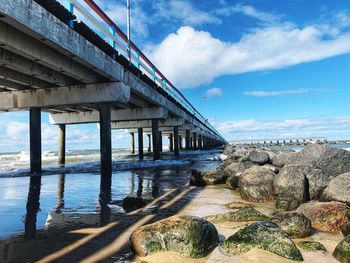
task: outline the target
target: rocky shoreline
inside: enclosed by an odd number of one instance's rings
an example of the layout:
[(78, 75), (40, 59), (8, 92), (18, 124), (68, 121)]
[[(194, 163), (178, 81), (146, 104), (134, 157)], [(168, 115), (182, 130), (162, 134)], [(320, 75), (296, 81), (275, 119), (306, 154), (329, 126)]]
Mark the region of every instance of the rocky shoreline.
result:
[[(225, 213), (209, 215), (202, 218), (189, 215), (178, 215), (141, 227), (133, 232), (130, 239), (130, 245), (137, 256), (143, 257), (162, 252), (170, 251), (178, 253), (187, 258), (200, 258), (208, 256), (216, 246), (226, 254), (240, 257), (252, 250), (256, 249), (268, 251), (288, 260), (297, 261), (303, 261), (303, 251), (315, 251), (319, 253), (326, 253), (326, 246), (320, 242), (309, 240), (297, 240), (303, 238), (308, 238), (323, 233), (334, 235), (341, 233), (345, 236), (331, 253), (337, 261), (344, 263), (350, 263), (350, 152), (326, 145), (310, 144), (299, 152), (289, 151), (279, 151), (251, 146), (237, 146), (229, 145), (224, 148), (225, 161), (216, 169), (202, 173), (193, 169), (189, 185), (200, 187), (215, 185), (239, 194), (242, 201), (227, 202)], [(239, 222), (243, 223), (236, 232), (223, 239), (220, 230), (220, 224)], [(258, 207), (269, 202), (274, 202), (275, 209), (268, 215), (260, 212)]]

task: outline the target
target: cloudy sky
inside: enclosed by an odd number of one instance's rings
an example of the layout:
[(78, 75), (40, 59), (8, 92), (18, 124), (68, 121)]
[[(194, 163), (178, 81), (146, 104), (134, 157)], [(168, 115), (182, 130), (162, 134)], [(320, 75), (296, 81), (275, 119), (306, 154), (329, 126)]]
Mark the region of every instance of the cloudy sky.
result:
[[(158, 67), (185, 95), (223, 134), (229, 140), (282, 137), (325, 136), (331, 139), (350, 139), (350, 9), (349, 0), (340, 0), (334, 5), (334, 0), (282, 1), (276, 0), (254, 1), (223, 0), (217, 1), (205, 0), (201, 1), (167, 0), (132, 0), (132, 37), (134, 41)], [(28, 150), (28, 114), (24, 113), (0, 114), (0, 152), (16, 150)], [(95, 125), (69, 126), (67, 133), (69, 148), (98, 148), (98, 131)], [(99, 4), (121, 28), (125, 30), (126, 19), (125, 0), (97, 0)], [(43, 133), (44, 149), (55, 149), (57, 140), (57, 128), (49, 125), (47, 115), (43, 114)], [(128, 145), (128, 137), (123, 131), (113, 132), (113, 147), (124, 147)]]

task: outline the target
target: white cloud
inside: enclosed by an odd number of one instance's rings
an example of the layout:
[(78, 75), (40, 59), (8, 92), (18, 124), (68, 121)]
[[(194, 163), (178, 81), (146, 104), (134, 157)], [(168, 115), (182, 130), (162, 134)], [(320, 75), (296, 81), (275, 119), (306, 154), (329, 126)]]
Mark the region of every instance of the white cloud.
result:
[(162, 0), (157, 1), (153, 1), (153, 6), (156, 12), (155, 19), (170, 20), (180, 21), (184, 25), (188, 25), (195, 26), (193, 25), (212, 24), (219, 24), (222, 22), (221, 19), (213, 15), (208, 12), (200, 10), (193, 5), (189, 1), (179, 0), (172, 0), (168, 1)]
[(260, 20), (261, 22), (270, 23), (275, 23), (279, 21), (280, 17), (279, 16), (264, 12), (260, 11), (259, 11), (252, 6), (247, 5), (237, 4), (238, 5), (230, 6), (226, 6), (216, 10), (216, 13), (221, 15), (228, 16), (232, 15), (234, 13), (240, 13), (247, 16)]
[(258, 139), (264, 139), (280, 137), (307, 136), (325, 136), (331, 138), (349, 138), (348, 132), (350, 128), (350, 116), (343, 116), (345, 117), (322, 118), (307, 118), (295, 119), (273, 120), (258, 120), (252, 119), (221, 122), (217, 127), (219, 131), (223, 133), (226, 138), (230, 140), (237, 139), (249, 139), (253, 138)]
[(223, 75), (236, 74), (258, 71), (267, 71), (295, 65), (302, 63), (316, 61), (350, 52), (350, 32), (341, 33), (326, 25), (313, 25), (301, 28), (289, 24), (258, 28), (246, 34), (238, 41), (234, 43), (222, 41), (214, 37), (209, 32), (198, 31), (191, 27), (185, 26), (178, 29), (176, 33), (169, 34), (160, 44), (146, 47), (146, 52), (164, 74), (173, 82), (181, 88), (194, 87), (212, 82), (215, 78)]
[(208, 98), (221, 97), (223, 95), (223, 91), (219, 88), (215, 87), (214, 88), (208, 89), (204, 94), (205, 97)]
[(281, 97), (293, 95), (303, 95), (312, 93), (313, 90), (309, 89), (294, 89), (292, 90), (287, 90), (269, 91), (245, 91), (243, 94), (247, 96), (262, 97), (270, 97), (279, 96)]
[(6, 125), (6, 136), (11, 140), (28, 140), (29, 136), (29, 125), (25, 123), (14, 121), (15, 122), (10, 122), (7, 124)]

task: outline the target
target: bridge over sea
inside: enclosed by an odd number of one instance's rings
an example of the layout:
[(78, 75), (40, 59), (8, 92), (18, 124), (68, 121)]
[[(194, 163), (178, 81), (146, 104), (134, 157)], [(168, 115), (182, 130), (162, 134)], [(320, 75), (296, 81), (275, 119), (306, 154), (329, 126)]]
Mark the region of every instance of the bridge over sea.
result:
[(153, 152), (154, 161), (160, 158), (162, 135), (168, 135), (171, 149), (177, 156), (181, 147), (189, 150), (215, 147), (227, 143), (222, 136), (191, 104), (175, 86), (161, 72), (103, 11), (93, 0), (68, 0), (66, 7), (54, 0), (0, 0), (0, 112), (28, 110), (30, 131), (30, 169), (33, 174), (42, 172), (41, 147), (41, 112), (50, 113), (50, 122), (54, 125), (59, 125), (59, 165), (65, 165), (66, 124), (98, 123), (100, 135), (101, 174), (111, 174), (112, 162), (111, 129), (128, 129), (131, 135), (132, 148), (135, 152), (134, 134), (138, 133), (138, 158), (143, 159), (143, 133), (148, 135), (148, 150)]
[(279, 138), (272, 138), (252, 139), (236, 140), (230, 141), (230, 144), (259, 144), (263, 145), (282, 144), (297, 144), (318, 143), (326, 143), (327, 141), (327, 137), (283, 137)]

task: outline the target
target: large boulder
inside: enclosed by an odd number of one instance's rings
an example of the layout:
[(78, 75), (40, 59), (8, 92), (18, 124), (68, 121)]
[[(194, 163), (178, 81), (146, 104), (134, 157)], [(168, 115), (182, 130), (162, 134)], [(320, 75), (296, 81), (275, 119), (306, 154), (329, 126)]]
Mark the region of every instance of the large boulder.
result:
[(269, 154), (263, 151), (260, 151), (254, 150), (250, 152), (246, 158), (249, 161), (257, 164), (262, 165), (270, 163), (270, 158)]
[(128, 196), (123, 199), (123, 203), (122, 206), (123, 208), (126, 212), (130, 212), (143, 207), (147, 205), (147, 203), (143, 198), (139, 197), (136, 197)]
[(235, 222), (239, 222), (258, 221), (267, 219), (267, 216), (264, 215), (258, 211), (251, 207), (242, 207), (235, 211), (232, 211), (222, 214), (213, 215), (205, 217), (205, 219), (210, 221), (214, 223)]
[(301, 205), (298, 207), (297, 211), (302, 213), (311, 220), (311, 226), (315, 229), (319, 231), (328, 232), (339, 232), (342, 226), (348, 223), (350, 218), (350, 208), (346, 205), (344, 203), (332, 201), (333, 202), (324, 202), (312, 201)]
[(155, 223), (143, 226), (135, 230), (130, 237), (130, 243), (133, 249), (138, 256), (145, 256), (163, 251), (172, 251), (177, 252), (186, 257), (193, 258), (205, 257), (212, 249), (216, 247), (219, 242), (218, 232), (213, 224), (201, 218), (189, 216), (174, 216)]
[(273, 182), (275, 175), (270, 169), (262, 166), (253, 166), (242, 173), (239, 178), (238, 184), (238, 188), (242, 199), (257, 202), (266, 202), (274, 199), (273, 186)]
[(350, 263), (350, 235), (349, 235), (343, 239), (336, 247), (333, 253), (333, 255), (336, 259), (342, 263)]
[(279, 213), (268, 219), (268, 221), (276, 223), (286, 234), (292, 238), (303, 238), (309, 235), (311, 231), (311, 222), (306, 216), (301, 213), (293, 211), (294, 212), (283, 212)]
[(328, 185), (323, 192), (321, 198), (321, 200), (328, 201), (338, 201), (343, 202), (349, 205), (350, 205), (350, 173), (345, 173), (340, 175), (339, 175), (330, 181)]
[(251, 167), (253, 165), (252, 163), (244, 162), (234, 162), (224, 168), (224, 172), (229, 176), (236, 176), (238, 172), (239, 173), (240, 173)]
[(225, 240), (220, 246), (228, 253), (234, 255), (240, 255), (246, 253), (252, 249), (255, 248), (266, 250), (276, 254), (283, 257), (296, 261), (303, 261), (303, 258), (300, 252), (294, 243), (282, 229), (276, 224), (272, 222), (264, 221), (266, 222), (256, 222), (252, 224), (245, 227)]
[(233, 189), (237, 189), (238, 187), (239, 175), (240, 177), (241, 173), (237, 173), (234, 175), (229, 176), (226, 180), (226, 184), (229, 188)]
[(209, 170), (203, 173), (193, 169), (191, 171), (190, 185), (197, 186), (213, 185), (217, 184), (221, 184), (225, 183), (228, 176), (221, 168), (218, 168), (214, 170)]
[(350, 172), (350, 151), (348, 151), (338, 148), (327, 145), (309, 144), (302, 150), (298, 152), (294, 153), (284, 153), (276, 155), (272, 161), (273, 165), (281, 167), (285, 165), (292, 164), (310, 164), (317, 168), (321, 169), (324, 174), (328, 177), (332, 178), (340, 174)]
[(341, 227), (341, 232), (342, 232), (344, 236), (350, 235), (350, 222), (346, 224)]
[(299, 205), (311, 199), (315, 199), (319, 196), (322, 191), (326, 186), (330, 180), (322, 171), (309, 164), (291, 164), (283, 167), (277, 175), (275, 176), (273, 184), (274, 191), (277, 196), (276, 208), (277, 208), (283, 211), (287, 211), (296, 209)]

